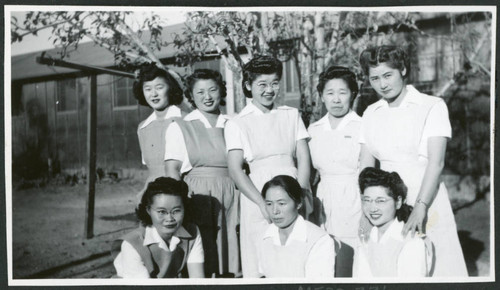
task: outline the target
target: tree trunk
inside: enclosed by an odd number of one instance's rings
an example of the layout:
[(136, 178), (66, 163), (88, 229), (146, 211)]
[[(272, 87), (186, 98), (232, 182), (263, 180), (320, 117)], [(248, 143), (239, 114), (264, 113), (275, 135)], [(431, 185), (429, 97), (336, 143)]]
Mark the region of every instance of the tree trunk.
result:
[(315, 41), (314, 39), (315, 46), (316, 56), (314, 60), (314, 65), (312, 73), (312, 79), (311, 88), (313, 101), (314, 103), (311, 122), (319, 120), (321, 118), (323, 105), (319, 94), (316, 88), (319, 80), (319, 74), (324, 71), (325, 62), (324, 64), (325, 58), (325, 32), (323, 20), (323, 12), (316, 12), (314, 22), (314, 31)]

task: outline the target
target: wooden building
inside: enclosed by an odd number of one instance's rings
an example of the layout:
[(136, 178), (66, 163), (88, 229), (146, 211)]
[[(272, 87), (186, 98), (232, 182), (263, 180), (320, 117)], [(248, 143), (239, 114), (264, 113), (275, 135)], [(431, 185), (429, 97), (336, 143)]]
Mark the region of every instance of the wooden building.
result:
[[(90, 87), (89, 73), (58, 67), (51, 67), (36, 63), (35, 58), (42, 53), (38, 52), (11, 57), (11, 75), (12, 93), (11, 97), (13, 173), (45, 164), (55, 171), (85, 171), (86, 161), (87, 105)], [(150, 108), (138, 105), (132, 93), (133, 79), (100, 73), (97, 77), (98, 94), (97, 113), (97, 167), (107, 171), (118, 171), (124, 169), (143, 169), (137, 135), (137, 125), (152, 112)], [(444, 17), (432, 20), (430, 16), (419, 26), (427, 33), (444, 37), (418, 37), (416, 53), (413, 57), (412, 81), (417, 87), (427, 93), (436, 94), (463, 66), (464, 58), (458, 45), (451, 42), (446, 36), (450, 34), (449, 21)], [(103, 67), (115, 68), (114, 57), (112, 53), (92, 43), (81, 43), (77, 51), (72, 52), (67, 60), (72, 62)], [(300, 107), (300, 87), (296, 70), (293, 61), (284, 64), (284, 74), (282, 80), (282, 95), (277, 103)], [(226, 111), (229, 115), (235, 113), (232, 91), (236, 85), (232, 80), (232, 73), (226, 69), (221, 59), (215, 54), (194, 65), (195, 68), (211, 68), (221, 71), (226, 81), (228, 92)], [(182, 75), (186, 75), (186, 68), (174, 66), (176, 52), (171, 46), (161, 50), (158, 56), (163, 62)], [(477, 52), (481, 55), (478, 61), (489, 64), (488, 58), (491, 54), (491, 44), (487, 43)], [(165, 31), (181, 31), (183, 24), (166, 27)], [(479, 30), (484, 23), (484, 18), (471, 23)], [(47, 51), (47, 55), (57, 56), (57, 49)], [(218, 39), (224, 48), (225, 44), (222, 39)], [(404, 33), (399, 36), (404, 42)]]

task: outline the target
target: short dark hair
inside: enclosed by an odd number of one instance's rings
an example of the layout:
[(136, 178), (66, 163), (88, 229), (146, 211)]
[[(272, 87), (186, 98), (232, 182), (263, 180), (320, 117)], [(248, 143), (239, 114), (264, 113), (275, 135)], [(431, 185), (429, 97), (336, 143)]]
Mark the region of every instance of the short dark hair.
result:
[(346, 67), (338, 66), (330, 66), (323, 72), (319, 75), (319, 79), (317, 87), (317, 90), (320, 96), (322, 96), (325, 85), (332, 79), (341, 79), (345, 81), (351, 92), (350, 108), (351, 107), (357, 95), (359, 90), (358, 84), (356, 80), (356, 75), (350, 70)]
[(399, 219), (397, 220), (406, 222), (411, 212), (412, 207), (406, 204), (407, 188), (400, 176), (397, 172), (389, 172), (379, 169), (372, 167), (367, 167), (360, 172), (359, 179), (359, 186), (362, 194), (364, 194), (365, 189), (369, 187), (376, 186), (380, 186), (388, 189), (388, 195), (396, 201), (400, 196), (402, 201), (402, 206), (396, 212), (396, 217)]
[(360, 64), (364, 74), (367, 76), (369, 75), (369, 67), (375, 67), (382, 63), (386, 63), (390, 67), (401, 71), (406, 68), (406, 73), (402, 78), (408, 78), (410, 71), (410, 63), (409, 58), (404, 50), (398, 46), (385, 45), (381, 46), (372, 47), (368, 48), (363, 51), (360, 56)]
[(246, 83), (252, 84), (252, 83), (259, 75), (266, 74), (277, 74), (278, 78), (281, 80), (283, 68), (282, 63), (277, 59), (273, 57), (265, 55), (257, 55), (244, 65), (243, 70), (242, 88), (245, 96), (248, 98), (252, 98), (252, 94), (246, 87)]
[(162, 194), (177, 196), (181, 197), (185, 210), (187, 212), (188, 200), (188, 188), (187, 184), (183, 181), (179, 181), (172, 178), (166, 177), (159, 177), (153, 181), (148, 184), (146, 189), (142, 196), (141, 201), (135, 211), (138, 218), (143, 226), (148, 226), (152, 225), (152, 221), (151, 217), (147, 211), (153, 202), (153, 198), (155, 195)]
[(290, 197), (295, 203), (297, 205), (302, 203), (303, 195), (302, 189), (298, 181), (294, 178), (290, 176), (286, 175), (278, 175), (273, 178), (264, 184), (262, 191), (262, 196), (265, 200), (267, 191), (271, 188), (276, 187), (281, 187)]
[(183, 97), (183, 93), (181, 88), (179, 84), (175, 78), (168, 72), (158, 67), (154, 61), (150, 63), (145, 63), (140, 66), (138, 78), (136, 80), (133, 85), (133, 92), (135, 97), (141, 105), (149, 106), (145, 98), (143, 91), (143, 86), (144, 82), (151, 81), (158, 77), (163, 78), (166, 82), (168, 86), (167, 97), (168, 95), (168, 105), (178, 105), (182, 103)]
[(196, 69), (194, 73), (187, 77), (185, 82), (186, 86), (184, 94), (193, 107), (196, 108), (196, 105), (193, 98), (192, 93), (194, 86), (198, 80), (211, 80), (215, 81), (219, 88), (220, 96), (221, 98), (220, 105), (224, 107), (225, 103), (224, 97), (225, 98), (227, 94), (226, 83), (223, 79), (221, 74), (217, 71), (209, 69)]

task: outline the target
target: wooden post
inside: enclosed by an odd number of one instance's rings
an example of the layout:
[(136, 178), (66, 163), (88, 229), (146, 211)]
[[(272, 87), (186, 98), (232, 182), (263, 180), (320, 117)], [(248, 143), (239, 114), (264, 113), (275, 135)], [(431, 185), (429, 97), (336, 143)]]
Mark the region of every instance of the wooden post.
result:
[(86, 204), (85, 223), (85, 236), (88, 240), (93, 237), (94, 216), (95, 200), (96, 163), (96, 138), (97, 116), (97, 77), (95, 73), (90, 76), (90, 93), (88, 105), (87, 135), (87, 154), (88, 162), (87, 175), (88, 195)]

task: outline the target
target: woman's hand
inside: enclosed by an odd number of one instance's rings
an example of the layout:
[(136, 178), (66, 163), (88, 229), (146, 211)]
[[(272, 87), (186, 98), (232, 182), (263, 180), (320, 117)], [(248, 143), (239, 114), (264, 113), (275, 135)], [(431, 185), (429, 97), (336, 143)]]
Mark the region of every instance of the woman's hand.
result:
[(427, 207), (424, 203), (416, 202), (408, 220), (405, 224), (403, 228), (402, 235), (405, 236), (411, 231), (412, 233), (412, 237), (414, 237), (415, 233), (418, 232), (422, 234), (425, 234), (425, 225), (427, 214)]

